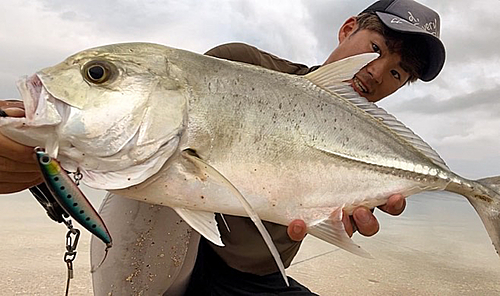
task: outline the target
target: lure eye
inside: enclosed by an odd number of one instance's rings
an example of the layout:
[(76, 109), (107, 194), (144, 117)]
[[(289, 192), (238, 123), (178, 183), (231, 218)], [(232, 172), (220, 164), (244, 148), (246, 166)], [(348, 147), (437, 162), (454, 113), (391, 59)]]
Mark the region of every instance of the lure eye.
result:
[(51, 159), (49, 156), (45, 155), (40, 158), (40, 162), (45, 165), (49, 164)]
[(114, 66), (108, 62), (104, 61), (92, 61), (86, 64), (85, 64), (82, 70), (84, 78), (89, 82), (95, 84), (101, 84), (109, 81), (113, 74)]

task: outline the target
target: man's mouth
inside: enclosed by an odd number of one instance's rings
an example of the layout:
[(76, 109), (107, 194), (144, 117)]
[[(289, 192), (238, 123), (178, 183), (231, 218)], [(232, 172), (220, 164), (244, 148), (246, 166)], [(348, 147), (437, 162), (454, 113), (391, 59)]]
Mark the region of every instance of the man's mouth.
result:
[(355, 75), (354, 78), (352, 80), (352, 85), (355, 91), (356, 91), (361, 94), (365, 94), (368, 93), (368, 88), (363, 84), (361, 80), (359, 80)]

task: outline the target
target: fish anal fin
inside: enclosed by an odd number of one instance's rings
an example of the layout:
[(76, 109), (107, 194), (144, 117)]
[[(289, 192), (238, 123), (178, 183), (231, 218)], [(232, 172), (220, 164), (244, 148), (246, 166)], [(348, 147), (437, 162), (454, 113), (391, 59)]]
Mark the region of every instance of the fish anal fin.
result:
[(201, 211), (196, 211), (187, 209), (179, 208), (174, 208), (177, 214), (188, 224), (199, 233), (207, 239), (213, 243), (218, 246), (224, 246), (223, 242), (222, 242), (217, 224), (215, 217), (215, 213), (211, 212)]
[(330, 217), (308, 226), (308, 233), (325, 241), (345, 250), (362, 257), (369, 258), (373, 258), (369, 253), (356, 244), (354, 242), (348, 235), (345, 230), (344, 225), (342, 221), (342, 217), (343, 213), (342, 208), (337, 208), (331, 213)]

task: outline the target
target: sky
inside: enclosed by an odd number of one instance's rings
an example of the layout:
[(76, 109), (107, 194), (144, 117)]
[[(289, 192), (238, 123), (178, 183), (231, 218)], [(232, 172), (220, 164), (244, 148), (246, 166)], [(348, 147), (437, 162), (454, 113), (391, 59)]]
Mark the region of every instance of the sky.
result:
[[(14, 83), (20, 76), (31, 74), (42, 68), (56, 64), (72, 54), (84, 49), (111, 43), (138, 41), (158, 43), (201, 53), (218, 44), (235, 41), (248, 43), (283, 58), (309, 65), (322, 64), (336, 45), (338, 29), (347, 18), (358, 13), (373, 2), (369, 0), (294, 0), (280, 1), (258, 0), (143, 0), (98, 1), (36, 0), (1, 1), (0, 11), (0, 98), (20, 98)], [(500, 0), (465, 1), (422, 0), (420, 2), (437, 10), (441, 17), (441, 36), (447, 50), (447, 59), (443, 70), (438, 78), (429, 83), (419, 82), (403, 88), (378, 104), (393, 114), (435, 148), (454, 171), (465, 177), (476, 178), (500, 174), (500, 49), (500, 15)]]

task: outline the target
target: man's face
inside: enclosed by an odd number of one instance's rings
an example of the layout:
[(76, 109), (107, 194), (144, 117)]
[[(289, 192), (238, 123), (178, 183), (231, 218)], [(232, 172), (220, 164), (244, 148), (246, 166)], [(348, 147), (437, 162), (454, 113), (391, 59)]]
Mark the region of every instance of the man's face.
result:
[(354, 90), (361, 96), (372, 102), (376, 102), (391, 94), (405, 84), (410, 75), (402, 69), (400, 64), (401, 60), (400, 54), (389, 52), (384, 37), (380, 34), (372, 30), (364, 29), (356, 32), (357, 26), (355, 19), (351, 18), (343, 25), (339, 34), (339, 45), (332, 53), (325, 64), (340, 60), (347, 57), (363, 53), (374, 52), (379, 53), (380, 56), (360, 70), (350, 82)]

